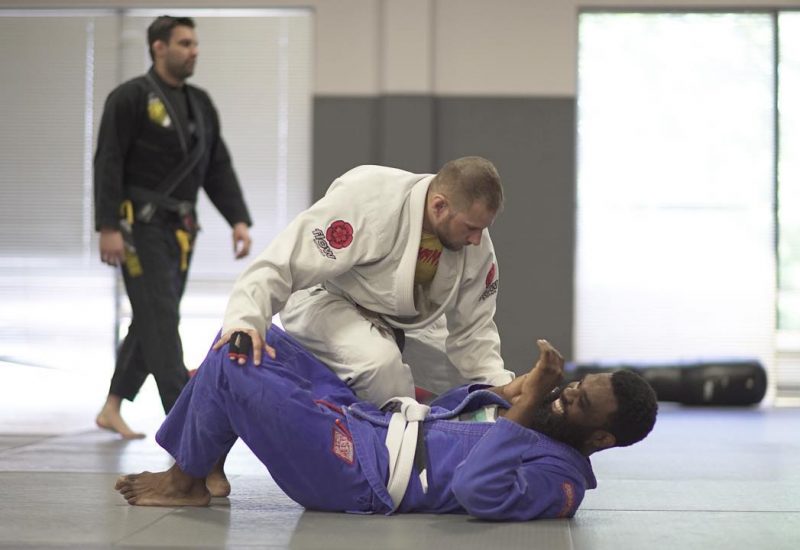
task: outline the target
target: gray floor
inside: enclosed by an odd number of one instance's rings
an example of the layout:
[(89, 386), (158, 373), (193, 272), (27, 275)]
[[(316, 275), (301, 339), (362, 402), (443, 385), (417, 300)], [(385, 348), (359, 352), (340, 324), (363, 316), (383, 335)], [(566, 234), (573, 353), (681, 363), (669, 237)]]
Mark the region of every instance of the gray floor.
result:
[[(142, 413), (136, 406), (158, 407), (153, 395), (137, 400), (129, 414), (137, 428), (147, 428), (150, 438), (127, 443), (90, 425), (98, 395), (41, 407), (21, 407), (23, 414), (13, 411), (8, 390), (0, 412), (0, 548), (93, 548), (118, 547), (394, 549), (459, 548), (600, 549), (800, 549), (800, 409), (697, 410), (665, 405), (652, 437), (638, 446), (599, 453), (593, 460), (600, 488), (589, 493), (575, 519), (506, 524), (480, 522), (463, 516), (414, 515), (393, 517), (344, 515), (307, 512), (284, 496), (245, 447), (237, 444), (228, 461), (234, 491), (228, 499), (215, 499), (207, 509), (141, 508), (128, 506), (112, 487), (118, 473), (165, 469), (171, 462), (151, 437), (161, 418)], [(56, 374), (39, 372), (38, 386)], [(56, 384), (60, 390), (72, 389), (62, 379)]]

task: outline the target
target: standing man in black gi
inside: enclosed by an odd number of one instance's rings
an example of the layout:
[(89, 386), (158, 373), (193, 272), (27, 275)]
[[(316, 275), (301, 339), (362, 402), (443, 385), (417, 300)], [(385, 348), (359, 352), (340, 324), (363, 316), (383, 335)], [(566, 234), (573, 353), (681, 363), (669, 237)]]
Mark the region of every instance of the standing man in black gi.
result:
[(127, 426), (120, 413), (122, 399), (133, 400), (149, 373), (154, 375), (165, 412), (169, 412), (188, 379), (179, 332), (179, 308), (198, 227), (194, 206), (201, 186), (233, 229), (233, 248), (236, 259), (249, 254), (251, 220), (227, 148), (221, 137), (218, 115), (207, 92), (184, 82), (193, 72), (199, 50), (192, 18), (160, 16), (148, 27), (148, 43), (153, 65), (146, 74), (128, 81), (116, 88), (107, 99), (100, 127), (94, 166), (95, 229), (100, 232), (100, 260), (111, 266), (122, 265), (123, 277), (134, 317), (120, 349), (107, 400), (96, 419), (97, 426), (115, 431), (126, 439), (144, 437)]

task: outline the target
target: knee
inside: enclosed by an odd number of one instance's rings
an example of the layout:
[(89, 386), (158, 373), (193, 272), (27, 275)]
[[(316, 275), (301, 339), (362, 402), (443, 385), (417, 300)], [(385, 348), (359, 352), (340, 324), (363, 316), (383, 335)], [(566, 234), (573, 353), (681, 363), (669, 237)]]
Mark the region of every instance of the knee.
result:
[(374, 358), (363, 364), (350, 381), (350, 385), (359, 398), (380, 405), (391, 398), (401, 396), (414, 397), (414, 387), (410, 368), (403, 363), (399, 352), (393, 354)]

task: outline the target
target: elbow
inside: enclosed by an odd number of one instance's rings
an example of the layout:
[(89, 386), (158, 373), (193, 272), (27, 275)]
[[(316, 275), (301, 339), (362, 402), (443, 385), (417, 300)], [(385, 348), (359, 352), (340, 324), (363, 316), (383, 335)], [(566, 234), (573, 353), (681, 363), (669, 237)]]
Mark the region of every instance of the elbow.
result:
[(492, 498), (488, 491), (481, 489), (480, 485), (472, 481), (468, 481), (462, 476), (456, 475), (453, 480), (452, 486), (452, 490), (456, 499), (464, 509), (468, 515), (482, 520), (499, 521), (509, 519), (504, 512), (502, 499)]

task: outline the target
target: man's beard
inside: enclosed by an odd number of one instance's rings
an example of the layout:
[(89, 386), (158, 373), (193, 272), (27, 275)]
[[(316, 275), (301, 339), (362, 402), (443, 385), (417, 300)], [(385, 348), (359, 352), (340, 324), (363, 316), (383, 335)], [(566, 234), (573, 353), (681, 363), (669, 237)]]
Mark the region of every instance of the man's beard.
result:
[(194, 69), (194, 63), (186, 62), (181, 63), (167, 63), (167, 70), (172, 76), (178, 80), (183, 81), (187, 79), (193, 75)]
[[(463, 244), (458, 244), (453, 242), (445, 230), (441, 229), (435, 233), (437, 238), (444, 248), (456, 252), (461, 250), (464, 246)], [(456, 215), (451, 213), (444, 221), (444, 227), (449, 228), (449, 224)]]
[(461, 250), (465, 245), (457, 245), (453, 243), (449, 240), (440, 236), (439, 240), (442, 244), (443, 247), (451, 251), (456, 252)]
[[(589, 427), (581, 426), (576, 426), (570, 423), (565, 414), (555, 414), (551, 407), (554, 400), (562, 398), (562, 392), (565, 386), (553, 390), (545, 399), (543, 403), (534, 411), (532, 422), (530, 427), (534, 430), (571, 446), (581, 451), (587, 439), (594, 429)], [(565, 411), (567, 405), (562, 402)]]

